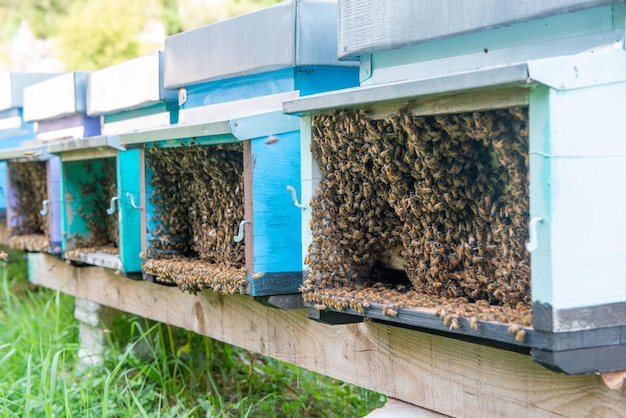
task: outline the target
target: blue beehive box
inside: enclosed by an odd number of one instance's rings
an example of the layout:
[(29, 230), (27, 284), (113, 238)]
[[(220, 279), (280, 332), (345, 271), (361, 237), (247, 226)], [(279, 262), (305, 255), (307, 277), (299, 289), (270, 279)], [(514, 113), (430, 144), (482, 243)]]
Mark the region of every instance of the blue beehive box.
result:
[(613, 191), (625, 171), (621, 137), (626, 56), (624, 52), (624, 7), (620, 1), (528, 2), (505, 6), (498, 1), (462, 2), (405, 1), (395, 5), (347, 0), (340, 4), (338, 51), (342, 59), (359, 58), (361, 87), (285, 102), (285, 112), (299, 114), (312, 123), (312, 155), (303, 143), (303, 199), (313, 207), (303, 220), (304, 270), (308, 273), (303, 288), (313, 318), (335, 324), (369, 316), (375, 320), (473, 337), (530, 350), (535, 361), (570, 374), (625, 369), (624, 325), (626, 249), (621, 238), (626, 227), (623, 217), (624, 198)]
[[(8, 211), (10, 220), (9, 225), (9, 243), (11, 247), (22, 250), (29, 250), (55, 252), (60, 238), (60, 231), (54, 228), (52, 217), (41, 215), (42, 205), (56, 189), (47, 185), (46, 176), (47, 164), (42, 162), (28, 161), (26, 150), (20, 150), (21, 144), (34, 139), (35, 135), (33, 123), (25, 121), (23, 114), (24, 103), (23, 92), (26, 87), (58, 75), (51, 73), (4, 73), (0, 78), (0, 89), (3, 95), (0, 104), (1, 113), (0, 146), (2, 153), (0, 167), (2, 190), (0, 194), (0, 203), (4, 217)], [(7, 171), (7, 160), (13, 169)], [(34, 193), (37, 197), (37, 201), (30, 200)], [(21, 188), (16, 188), (16, 182), (20, 183)], [(34, 175), (42, 178), (28, 178)], [(36, 192), (35, 182), (39, 186)], [(9, 203), (7, 211), (7, 199)]]
[[(23, 102), (22, 93), (24, 87), (50, 76), (45, 74), (13, 73), (2, 73), (0, 76), (0, 101), (0, 149), (9, 149), (17, 147), (22, 141), (33, 138), (34, 134), (32, 124), (24, 122), (22, 115)], [(0, 163), (0, 184), (2, 188), (2, 192), (0, 192), (0, 217), (6, 221), (7, 195), (7, 174), (6, 161)]]
[[(153, 133), (146, 152), (146, 197), (148, 234), (146, 238), (144, 272), (162, 282), (176, 282), (183, 290), (196, 291), (207, 288), (225, 292), (239, 292), (259, 296), (297, 293), (301, 282), (300, 208), (295, 207), (288, 186), (297, 195), (299, 191), (300, 141), (300, 126), (298, 118), (282, 115), (282, 100), (338, 88), (353, 86), (358, 83), (358, 69), (352, 64), (340, 63), (336, 57), (336, 4), (320, 1), (290, 1), (168, 38), (165, 47), (165, 88), (178, 89), (180, 108), (178, 125)], [(121, 140), (132, 141), (141, 139), (121, 136)]]
[(62, 156), (64, 176), (65, 236), (64, 246), (66, 259), (88, 264), (117, 269), (125, 273), (135, 273), (141, 270), (140, 258), (143, 214), (145, 208), (142, 197), (142, 179), (143, 149), (137, 146), (128, 146), (120, 140), (120, 135), (127, 133), (141, 133), (148, 130), (167, 126), (177, 118), (176, 91), (163, 90), (162, 75), (162, 53), (158, 52), (118, 64), (89, 74), (86, 92), (86, 112), (90, 118), (102, 118), (102, 135), (89, 138), (81, 138), (53, 143), (48, 146), (48, 151)]

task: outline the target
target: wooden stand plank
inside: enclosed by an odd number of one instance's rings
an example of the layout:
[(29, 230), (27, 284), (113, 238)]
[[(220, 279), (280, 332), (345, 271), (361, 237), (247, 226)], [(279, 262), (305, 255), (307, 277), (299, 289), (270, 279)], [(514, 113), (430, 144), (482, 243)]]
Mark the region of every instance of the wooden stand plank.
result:
[(100, 267), (75, 268), (56, 258), (43, 254), (29, 254), (31, 282), (124, 311), (176, 326), (351, 383), (359, 385), (428, 409), (452, 416), (478, 417), (493, 416), (590, 416), (617, 417), (626, 415), (626, 390), (616, 391), (607, 389), (596, 375), (569, 376), (554, 373), (533, 362), (530, 356), (425, 333), (374, 323), (363, 323), (331, 326), (309, 320), (305, 309), (286, 311), (265, 306), (254, 301), (252, 297), (240, 295), (223, 296), (207, 290), (197, 295), (184, 294), (176, 288), (129, 280), (124, 276)]

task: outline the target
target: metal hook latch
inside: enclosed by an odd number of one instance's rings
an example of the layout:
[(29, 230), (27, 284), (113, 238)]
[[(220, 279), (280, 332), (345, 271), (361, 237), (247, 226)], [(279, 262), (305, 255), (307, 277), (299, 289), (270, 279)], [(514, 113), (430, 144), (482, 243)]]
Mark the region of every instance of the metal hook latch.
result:
[(126, 192), (126, 196), (129, 198), (131, 206), (135, 209), (141, 209), (141, 206), (136, 204), (134, 197), (134, 195), (130, 192)]
[(527, 251), (531, 252), (536, 249), (538, 245), (537, 228), (537, 224), (543, 220), (541, 217), (535, 217), (530, 220), (529, 226), (529, 241), (525, 245)]
[(50, 201), (49, 199), (46, 199), (42, 201), (42, 208), (40, 211), (40, 215), (42, 216), (46, 216), (48, 213), (48, 205)]
[(286, 185), (286, 190), (290, 192), (294, 206), (303, 210), (306, 210), (308, 206), (302, 204), (298, 202), (295, 188), (290, 185)]
[(244, 225), (251, 222), (248, 220), (242, 220), (239, 225), (238, 235), (237, 235), (233, 237), (235, 243), (236, 241), (237, 243), (242, 241), (244, 237)]
[(116, 197), (112, 197), (110, 201), (110, 206), (106, 211), (108, 215), (112, 215), (115, 211), (115, 202), (121, 198), (118, 196), (114, 196)]

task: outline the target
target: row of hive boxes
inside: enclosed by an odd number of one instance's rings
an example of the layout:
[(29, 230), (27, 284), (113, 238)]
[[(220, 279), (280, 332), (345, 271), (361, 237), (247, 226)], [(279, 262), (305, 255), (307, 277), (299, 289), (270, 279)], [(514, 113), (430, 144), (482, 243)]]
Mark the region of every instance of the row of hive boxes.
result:
[(157, 277), (158, 281), (176, 283), (184, 290), (193, 292), (209, 287), (219, 291), (249, 293), (255, 295), (297, 292), (301, 282), (300, 211), (294, 207), (287, 186), (299, 187), (299, 133), (297, 120), (293, 117), (292, 130), (246, 141), (225, 134), (214, 137), (165, 140), (122, 150), (107, 148), (63, 152), (44, 161), (9, 162), (9, 214), (10, 246), (29, 251), (44, 251), (62, 255), (69, 260), (112, 268), (127, 273), (143, 272)]
[[(590, 150), (591, 127), (567, 123), (574, 109), (609, 127), (616, 110), (587, 107), (598, 93), (616, 102), (621, 92), (613, 78), (624, 62), (621, 48), (609, 52), (534, 64), (500, 62), (501, 66), (422, 79), (402, 80), (297, 100), (280, 96), (288, 113), (307, 113), (301, 124), (271, 107), (253, 114), (232, 110), (245, 107), (232, 102), (225, 118), (215, 116), (220, 105), (211, 101), (225, 88), (236, 101), (252, 80), (264, 96), (284, 73), (270, 72), (271, 77), (243, 76), (241, 85), (207, 83), (188, 87), (177, 125), (147, 133), (121, 134), (107, 156), (67, 149), (61, 153), (63, 233), (62, 246), (66, 258), (105, 265), (127, 272), (139, 271), (192, 292), (208, 287), (224, 292), (239, 291), (255, 295), (303, 292), (304, 297), (318, 313), (348, 313), (356, 320), (365, 317), (488, 339), (564, 355), (611, 345), (621, 354), (620, 320), (602, 319), (597, 312), (587, 319), (571, 309), (597, 304), (598, 308), (619, 300), (621, 285), (613, 282), (613, 292), (607, 290), (615, 276), (615, 262), (599, 277), (604, 286), (591, 289), (584, 279), (598, 264), (579, 265), (576, 281), (567, 278), (573, 274), (570, 252), (585, 260), (620, 252), (616, 235), (624, 228), (608, 228), (622, 202), (616, 196), (599, 230), (584, 223), (603, 187), (576, 188), (580, 173), (591, 167), (584, 184), (599, 183), (604, 174), (622, 170), (621, 159), (598, 159), (619, 142), (610, 128)], [(392, 77), (393, 65), (379, 69), (362, 58), (361, 75)], [(420, 51), (407, 47), (398, 68), (421, 59)], [(536, 301), (548, 303), (549, 319), (532, 317)], [(575, 231), (594, 238), (594, 248), (576, 246)], [(287, 185), (300, 190), (305, 204), (294, 207)], [(611, 63), (617, 71), (594, 72), (601, 59)], [(532, 260), (526, 242), (536, 247), (535, 231), (540, 239)], [(573, 367), (576, 372), (601, 369), (595, 363), (585, 369)], [(351, 321), (337, 316), (329, 322)], [(554, 338), (553, 330), (565, 338)]]
[[(164, 282), (177, 282), (184, 290), (195, 291), (208, 287), (228, 292), (239, 291), (256, 295), (297, 292), (301, 282), (300, 213), (292, 204), (287, 185), (299, 188), (299, 119), (281, 113), (284, 98), (358, 85), (358, 70), (354, 64), (339, 63), (336, 57), (336, 4), (316, 1), (290, 2), (169, 38), (164, 53), (141, 58), (89, 74), (70, 74), (28, 88), (24, 96), (41, 98), (25, 109), (29, 119), (37, 122), (39, 127), (53, 125), (49, 130), (40, 130), (33, 143), (23, 143), (18, 160), (9, 163), (9, 224), (12, 247), (61, 254), (68, 260), (113, 268), (130, 274), (143, 272)], [(102, 134), (74, 135), (71, 131), (84, 112), (102, 117)], [(280, 28), (273, 37), (249, 36), (268, 27), (268, 21)], [(213, 54), (196, 54), (209, 47)]]

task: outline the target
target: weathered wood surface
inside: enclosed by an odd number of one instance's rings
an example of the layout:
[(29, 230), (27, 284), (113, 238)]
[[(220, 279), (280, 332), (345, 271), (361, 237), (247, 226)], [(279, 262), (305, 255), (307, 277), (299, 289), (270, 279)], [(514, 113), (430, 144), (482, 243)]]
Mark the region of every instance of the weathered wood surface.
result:
[(181, 293), (177, 288), (160, 286), (149, 282), (133, 281), (101, 267), (75, 268), (52, 256), (40, 254), (30, 254), (30, 276), (34, 283), (141, 316), (192, 330), (198, 333), (386, 394), (392, 397), (452, 416), (479, 417), (510, 417), (587, 416), (614, 417), (626, 416), (626, 390), (612, 391), (603, 385), (598, 375), (571, 376), (556, 374), (533, 362), (529, 356), (424, 333), (379, 324), (369, 323), (328, 326), (308, 319), (306, 310), (285, 311), (267, 307), (253, 301), (251, 297), (239, 295), (223, 296), (207, 290), (195, 296)]

